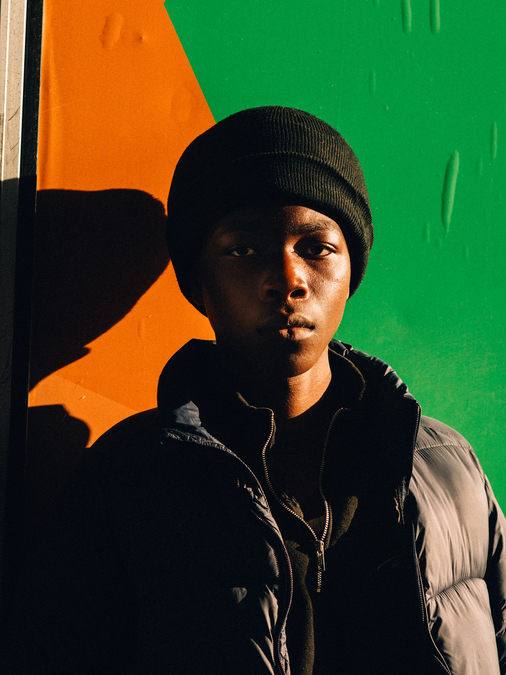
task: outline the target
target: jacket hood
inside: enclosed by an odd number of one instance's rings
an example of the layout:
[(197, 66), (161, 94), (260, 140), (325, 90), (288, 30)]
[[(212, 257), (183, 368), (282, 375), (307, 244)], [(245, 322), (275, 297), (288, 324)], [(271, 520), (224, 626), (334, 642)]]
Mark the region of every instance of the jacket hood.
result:
[[(251, 408), (237, 391), (220, 364), (215, 341), (209, 341), (193, 339), (187, 343), (168, 361), (159, 378), (157, 397), (159, 410), (164, 423), (182, 431), (196, 431), (203, 428), (200, 413), (203, 404), (210, 405), (217, 397), (229, 399), (228, 403), (239, 398), (243, 405)], [(330, 348), (330, 359), (334, 377), (346, 378), (346, 398), (350, 405), (361, 399), (366, 385), (358, 369), (346, 356), (350, 349), (338, 341), (332, 341)]]
[[(382, 464), (386, 464), (388, 474), (401, 484), (404, 497), (411, 476), (413, 451), (420, 413), (420, 406), (410, 393), (407, 386), (388, 364), (337, 340), (333, 340), (329, 346), (331, 367), (335, 378), (346, 377), (346, 406), (357, 415), (367, 413), (368, 427), (366, 431), (371, 441), (381, 454)], [(220, 365), (215, 341), (191, 340), (178, 351), (167, 363), (160, 376), (158, 388), (158, 405), (163, 427), (179, 434), (188, 435), (202, 443), (225, 444), (214, 435), (212, 421), (215, 414), (222, 414), (223, 409), (231, 405), (236, 412), (240, 407), (248, 415), (253, 408), (237, 392)], [(270, 410), (259, 432), (259, 438), (263, 438), (270, 421)]]

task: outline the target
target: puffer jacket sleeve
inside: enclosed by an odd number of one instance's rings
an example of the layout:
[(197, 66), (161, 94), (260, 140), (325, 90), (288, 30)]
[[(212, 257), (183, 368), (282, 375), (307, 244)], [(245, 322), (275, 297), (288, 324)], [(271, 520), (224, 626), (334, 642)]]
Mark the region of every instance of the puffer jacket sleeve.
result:
[(485, 579), (488, 587), (492, 614), (496, 631), (498, 652), (501, 672), (502, 675), (506, 674), (506, 540), (506, 519), (494, 496), (487, 478), (485, 484), (489, 505), (490, 546), (488, 566)]
[(416, 543), (420, 573), (426, 600), (430, 635), (449, 672), (461, 675), (506, 675), (506, 553), (505, 548), (506, 522), (476, 455), (468, 443), (458, 432), (432, 418), (422, 417), (415, 452), (410, 491), (416, 503)]

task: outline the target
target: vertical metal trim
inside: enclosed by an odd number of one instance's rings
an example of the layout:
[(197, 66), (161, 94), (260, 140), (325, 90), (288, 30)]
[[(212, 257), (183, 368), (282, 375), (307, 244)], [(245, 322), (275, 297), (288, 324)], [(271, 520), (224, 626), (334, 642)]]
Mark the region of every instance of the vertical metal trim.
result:
[(16, 542), (21, 524), (27, 401), (33, 235), (36, 186), (37, 137), (42, 17), (42, 0), (2, 0), (0, 6), (0, 573), (2, 580), (2, 611), (5, 611), (6, 591), (10, 589), (17, 560)]
[[(0, 149), (1, 157), (0, 178), (1, 182), (19, 177), (20, 167), (21, 125), (22, 116), (26, 18), (26, 12), (27, 0), (3, 0), (0, 9), (0, 103), (1, 107), (0, 118)], [(2, 216), (6, 215), (7, 208), (2, 201)]]

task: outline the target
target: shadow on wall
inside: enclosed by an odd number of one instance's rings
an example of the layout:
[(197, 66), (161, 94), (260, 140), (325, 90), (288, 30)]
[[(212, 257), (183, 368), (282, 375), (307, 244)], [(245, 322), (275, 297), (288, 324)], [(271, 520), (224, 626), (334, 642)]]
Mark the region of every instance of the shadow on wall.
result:
[[(38, 192), (36, 218), (30, 378), (30, 388), (53, 372), (84, 356), (89, 351), (85, 346), (121, 320), (168, 266), (169, 261), (165, 243), (165, 213), (162, 203), (144, 192), (133, 190), (111, 190), (92, 192), (57, 190), (47, 190)], [(29, 409), (26, 488), (28, 530), (37, 527), (85, 450), (89, 437), (89, 429), (83, 421), (69, 416), (63, 405), (35, 406)]]
[(85, 346), (121, 320), (168, 266), (168, 255), (165, 244), (165, 217), (163, 204), (144, 192), (133, 190), (112, 190), (93, 192), (49, 190), (38, 192), (37, 201), (32, 322), (31, 387), (51, 373), (80, 358), (89, 351)]

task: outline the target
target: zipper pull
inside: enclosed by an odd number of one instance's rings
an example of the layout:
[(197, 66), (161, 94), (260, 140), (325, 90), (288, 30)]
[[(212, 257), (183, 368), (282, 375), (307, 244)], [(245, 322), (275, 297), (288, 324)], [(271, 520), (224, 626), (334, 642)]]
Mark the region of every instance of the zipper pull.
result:
[(322, 576), (325, 569), (324, 541), (316, 539), (315, 544), (317, 560), (317, 593), (321, 593), (322, 580)]
[(402, 500), (401, 491), (398, 486), (395, 490), (395, 497), (394, 495), (395, 506), (397, 513), (398, 518), (397, 522), (403, 525), (405, 524), (404, 512)]
[(324, 545), (324, 541), (320, 540), (315, 540), (317, 559), (318, 567), (318, 571), (323, 572), (325, 571), (325, 562)]

